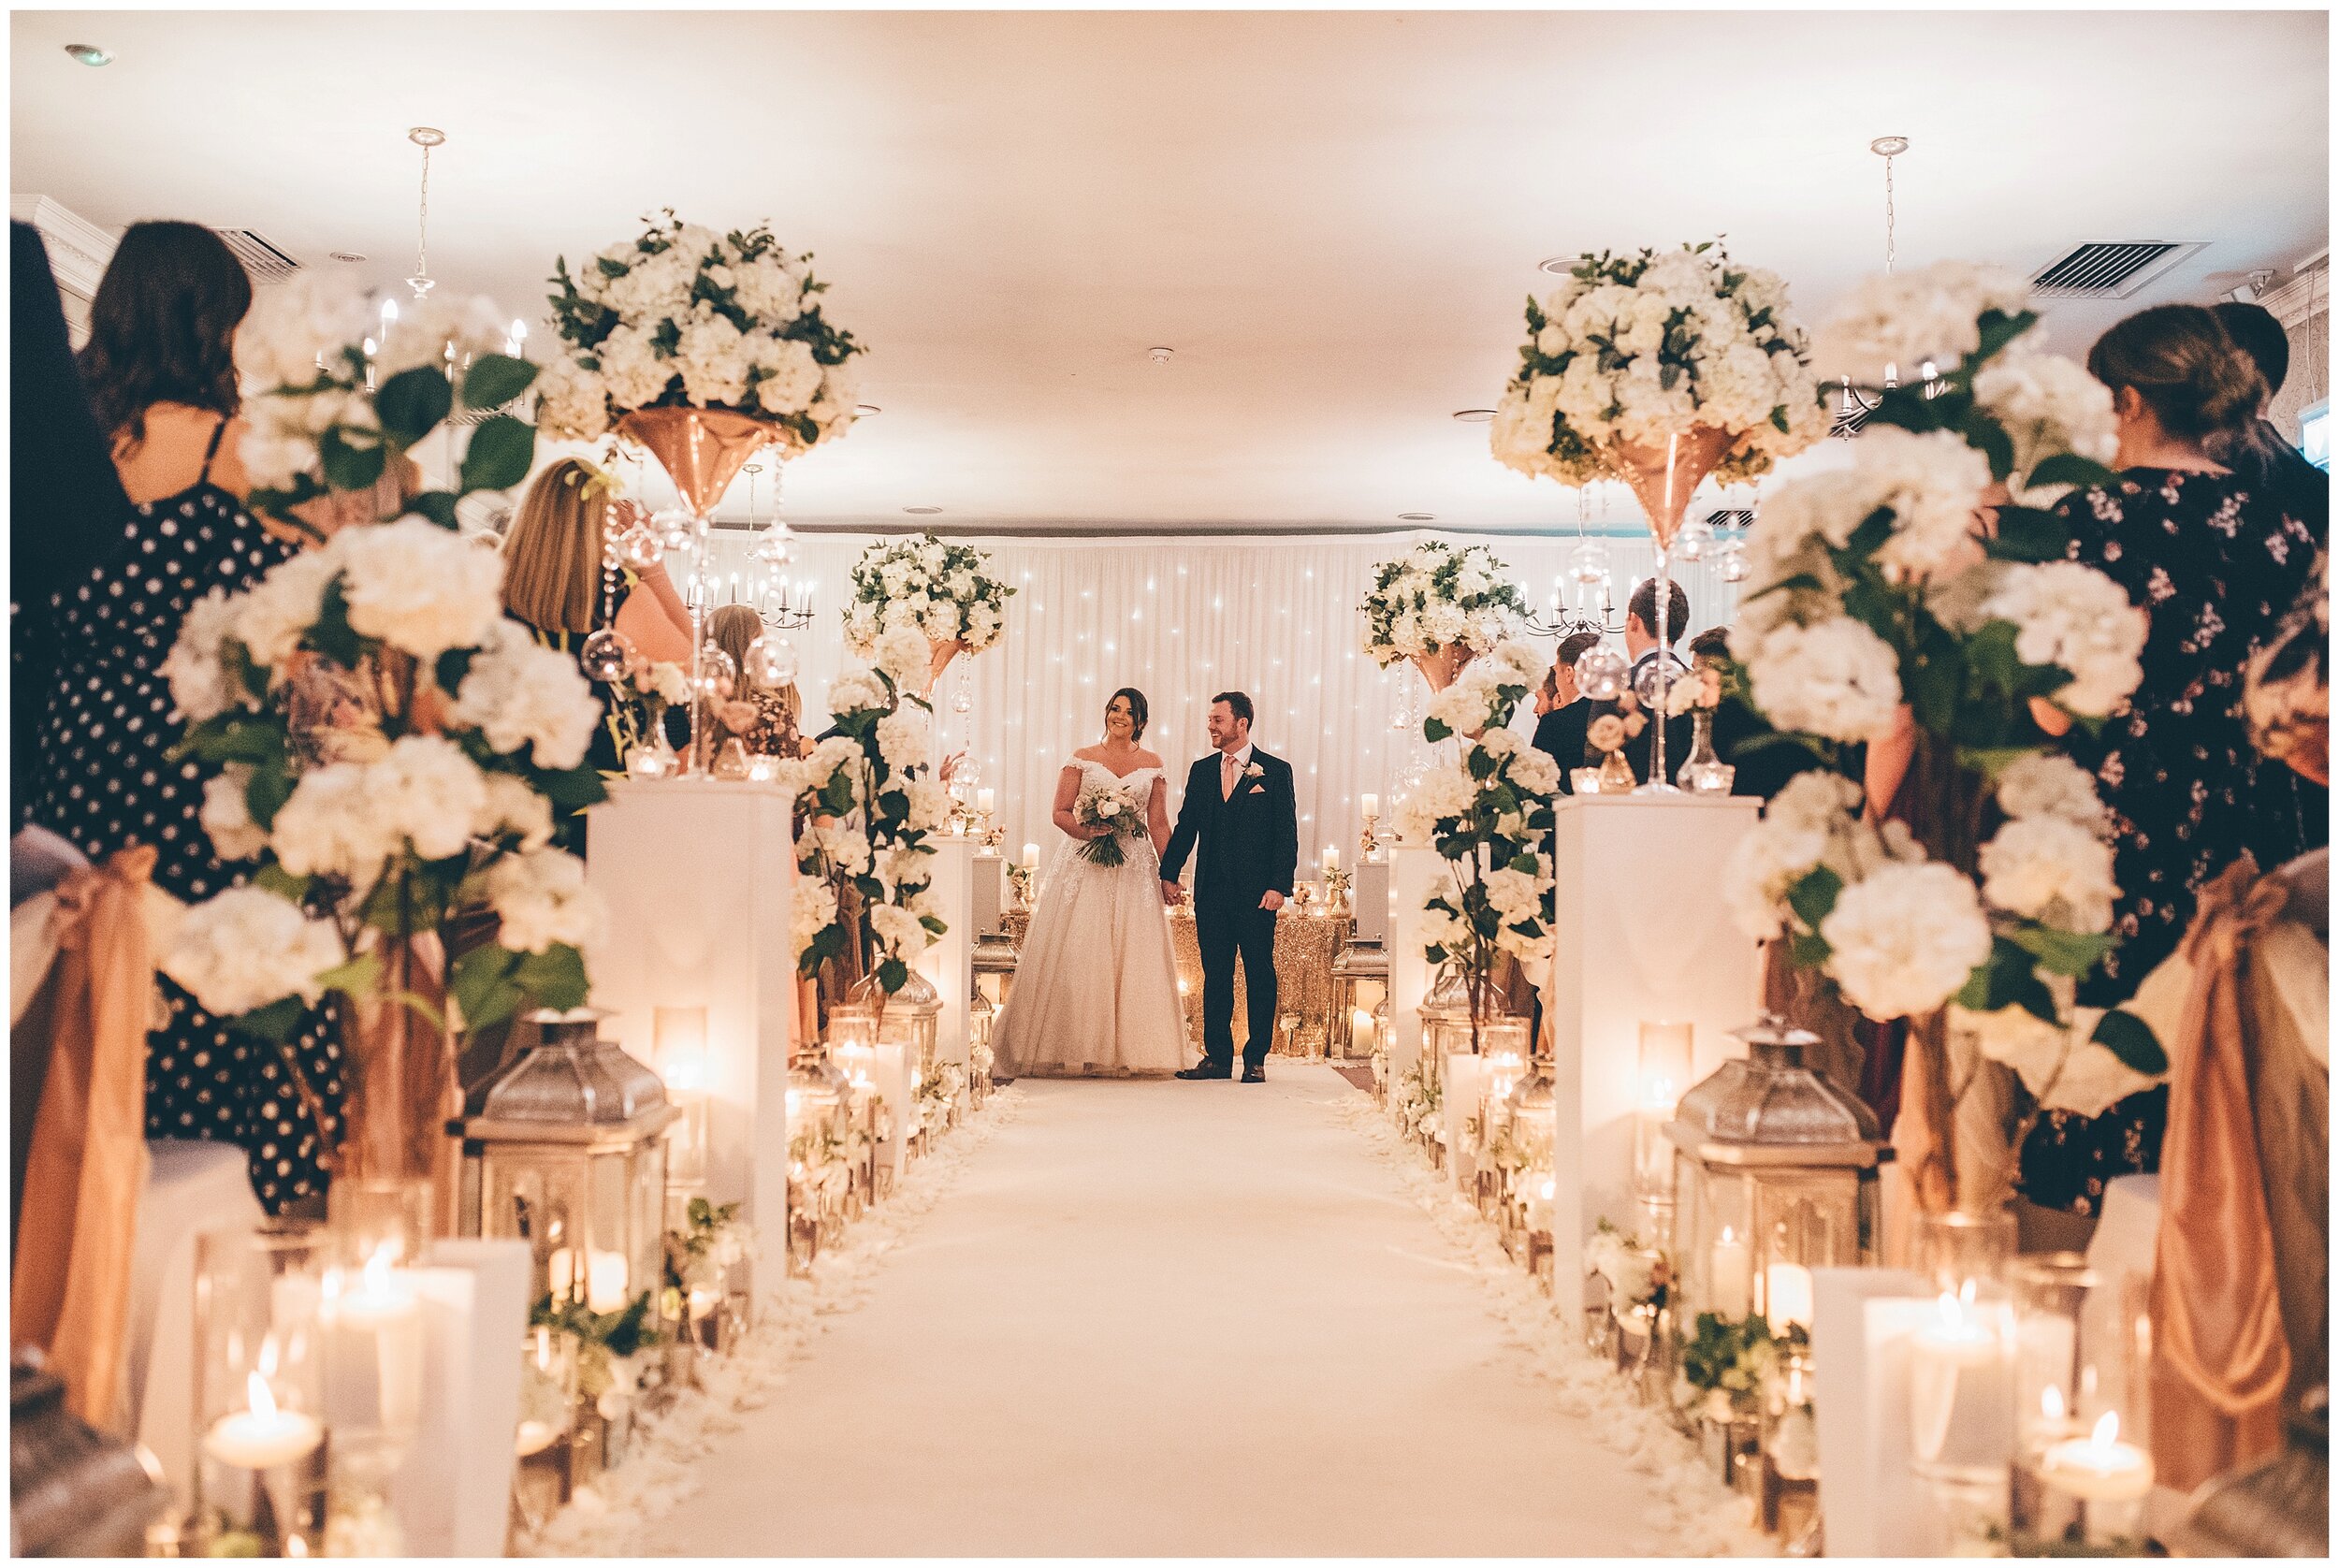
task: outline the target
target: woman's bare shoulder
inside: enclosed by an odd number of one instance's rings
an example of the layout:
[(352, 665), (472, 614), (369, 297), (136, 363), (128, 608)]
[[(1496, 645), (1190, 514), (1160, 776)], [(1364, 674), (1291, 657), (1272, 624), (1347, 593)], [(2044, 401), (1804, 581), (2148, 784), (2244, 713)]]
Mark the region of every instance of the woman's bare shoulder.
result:
[(1159, 755), (1148, 749), (1140, 748), (1136, 754), (1139, 766), (1166, 771), (1166, 764)]

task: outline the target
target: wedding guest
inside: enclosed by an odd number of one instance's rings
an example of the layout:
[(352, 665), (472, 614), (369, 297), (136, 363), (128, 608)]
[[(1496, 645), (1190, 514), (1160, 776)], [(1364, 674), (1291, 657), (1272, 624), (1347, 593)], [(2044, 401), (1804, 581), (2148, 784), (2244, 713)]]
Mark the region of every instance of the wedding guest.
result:
[(760, 685), (748, 673), (748, 650), (766, 631), (760, 613), (746, 604), (730, 604), (718, 609), (708, 622), (709, 643), (731, 657), (739, 672), (731, 698), (709, 705), (708, 719), (715, 725), (714, 748), (717, 752), (729, 738), (739, 738), (749, 754), (795, 758), (802, 751), (798, 723), (800, 700), (792, 682), (775, 690)]
[[(1735, 768), (1732, 793), (1768, 800), (1798, 774), (1826, 765), (1823, 760), (1801, 743), (1778, 741), (1758, 745), (1749, 744), (1777, 732), (1740, 696), (1725, 690), (1712, 713), (1712, 741), (1719, 758)], [(1699, 632), (1690, 643), (1692, 660), (1701, 677), (1729, 658), (1727, 629), (1717, 627)]]
[[(180, 901), (199, 901), (237, 883), (243, 873), (220, 862), (200, 821), (206, 782), (200, 764), (170, 755), (182, 729), (161, 669), (194, 603), (214, 590), (243, 591), (295, 551), (294, 535), (257, 519), (245, 506), (233, 338), (253, 299), (244, 269), (212, 232), (191, 223), (138, 223), (125, 231), (93, 301), (90, 340), (79, 360), (93, 415), (131, 506), (120, 553), (91, 566), (55, 593), (55, 672), (44, 690), (17, 694), (37, 709), (29, 811), (94, 863), (135, 842), (157, 849), (153, 881)], [(145, 1120), (150, 1137), (227, 1140), (250, 1150), (254, 1190), (270, 1212), (322, 1193), (320, 1126), (341, 1093), (339, 1045), (312, 1014), (281, 1048), (233, 1033), (168, 980), (158, 980), (168, 1021), (149, 1037)]]
[[(2074, 534), (2069, 555), (2109, 574), (2150, 617), (2142, 682), (2124, 712), (2091, 737), (2046, 704), (2033, 704), (2043, 726), (2067, 733), (2070, 753), (2095, 773), (2114, 831), (2118, 949), (2081, 989), (2080, 1004), (2104, 1008), (2121, 1003), (2178, 944), (2203, 886), (2247, 852), (2262, 866), (2285, 864), (2306, 847), (2288, 774), (2254, 751), (2239, 702), (2244, 668), (2270, 642), (2313, 563), (2308, 528), (2212, 456), (2233, 448), (2263, 409), (2267, 382), (2209, 309), (2183, 304), (2148, 309), (2115, 325), (2091, 349), (2087, 369), (2114, 391), (2119, 435), (2116, 483), (2067, 496), (2056, 511)], [(2125, 1099), (2098, 1119), (2048, 1112), (2022, 1151), (2022, 1191), (2040, 1205), (2092, 1215), (2111, 1177), (2156, 1169), (2168, 1096), (2161, 1088)]]
[(1532, 739), (1534, 748), (1553, 757), (1560, 764), (1560, 791), (1573, 793), (1572, 769), (1588, 764), (1585, 733), (1593, 704), (1582, 699), (1574, 670), (1577, 660), (1602, 641), (1599, 632), (1583, 631), (1569, 634), (1560, 642), (1548, 680), (1554, 693), (1554, 702), (1539, 718)]
[[(1690, 669), (1671, 648), (1687, 633), (1691, 608), (1686, 589), (1678, 581), (1671, 581), (1665, 617), (1665, 636), (1662, 645), (1655, 630), (1659, 613), (1655, 577), (1641, 580), (1630, 595), (1624, 638), (1631, 667), (1629, 689), (1636, 691), (1660, 657), (1669, 661), (1676, 679), (1690, 675)], [(1653, 742), (1653, 726), (1644, 725), (1639, 733), (1630, 736), (1621, 749), (1638, 782), (1648, 783)], [(1693, 731), (1693, 721), (1685, 714), (1666, 721), (1665, 735), (1668, 772), (1675, 770), (1687, 755)]]
[[(2327, 544), (2331, 481), (2329, 475), (2315, 466), (2261, 414), (2226, 455), (2229, 463), (2255, 493), (2274, 499), (2288, 515), (2305, 524), (2318, 550)], [(2288, 337), (2277, 317), (2261, 306), (2227, 300), (2211, 308), (2234, 342), (2257, 366), (2267, 385), (2269, 399), (2279, 394), (2287, 379), (2290, 355)]]

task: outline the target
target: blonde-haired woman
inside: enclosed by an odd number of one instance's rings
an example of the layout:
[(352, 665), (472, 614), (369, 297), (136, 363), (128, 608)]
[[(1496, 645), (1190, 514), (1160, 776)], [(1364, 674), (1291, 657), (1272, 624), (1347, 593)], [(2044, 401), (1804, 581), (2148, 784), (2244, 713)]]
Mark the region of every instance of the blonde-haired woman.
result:
[(718, 609), (707, 622), (710, 644), (729, 656), (739, 673), (729, 700), (710, 704), (709, 719), (714, 726), (714, 751), (735, 735), (749, 753), (796, 758), (803, 750), (798, 724), (801, 702), (792, 681), (775, 689), (762, 686), (748, 675), (748, 648), (766, 631), (760, 614), (746, 604), (730, 604)]

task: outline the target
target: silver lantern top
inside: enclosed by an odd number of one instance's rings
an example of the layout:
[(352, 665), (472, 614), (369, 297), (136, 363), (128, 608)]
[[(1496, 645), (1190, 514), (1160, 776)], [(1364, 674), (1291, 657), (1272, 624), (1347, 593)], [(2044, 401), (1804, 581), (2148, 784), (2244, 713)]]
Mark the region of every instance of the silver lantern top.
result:
[(559, 1140), (655, 1130), (675, 1117), (662, 1082), (650, 1068), (598, 1035), (598, 1024), (607, 1014), (601, 1009), (581, 1009), (566, 1011), (540, 1010), (527, 1016), (540, 1030), (537, 1042), (474, 1090), (469, 1097), (463, 1134), (468, 1139)]
[(1755, 1150), (1772, 1150), (1791, 1163), (1872, 1165), (1881, 1157), (1878, 1121), (1866, 1105), (1806, 1065), (1805, 1052), (1819, 1042), (1818, 1037), (1766, 1013), (1756, 1024), (1732, 1033), (1749, 1045), (1748, 1057), (1729, 1062), (1681, 1097), (1669, 1134), (1676, 1145), (1729, 1163), (1765, 1162)]

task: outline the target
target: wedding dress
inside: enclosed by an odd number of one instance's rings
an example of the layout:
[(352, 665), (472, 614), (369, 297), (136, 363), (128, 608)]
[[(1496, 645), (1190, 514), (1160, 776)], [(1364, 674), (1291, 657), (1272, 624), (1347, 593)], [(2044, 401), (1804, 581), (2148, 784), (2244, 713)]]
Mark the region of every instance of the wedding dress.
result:
[[(1061, 836), (1047, 864), (1012, 985), (993, 1041), (998, 1071), (1007, 1076), (1155, 1076), (1179, 1071), (1192, 1061), (1184, 1028), (1172, 944), (1158, 879), (1158, 860), (1149, 836), (1122, 840), (1125, 857), (1121, 865), (1099, 865), (1080, 852), (1082, 842)], [(1097, 762), (1075, 758), (1083, 791), (1099, 786), (1123, 791), (1143, 820), (1152, 792), (1163, 779), (1163, 769), (1144, 766), (1122, 777)]]

